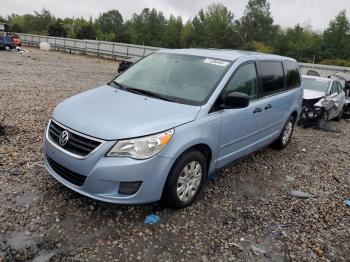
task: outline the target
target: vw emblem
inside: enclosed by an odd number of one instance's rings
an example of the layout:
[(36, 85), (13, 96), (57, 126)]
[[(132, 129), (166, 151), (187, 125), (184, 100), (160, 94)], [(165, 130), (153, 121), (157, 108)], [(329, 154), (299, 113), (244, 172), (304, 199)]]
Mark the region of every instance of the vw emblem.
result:
[(59, 137), (59, 144), (63, 147), (68, 143), (69, 139), (69, 132), (65, 130), (63, 131), (62, 131)]

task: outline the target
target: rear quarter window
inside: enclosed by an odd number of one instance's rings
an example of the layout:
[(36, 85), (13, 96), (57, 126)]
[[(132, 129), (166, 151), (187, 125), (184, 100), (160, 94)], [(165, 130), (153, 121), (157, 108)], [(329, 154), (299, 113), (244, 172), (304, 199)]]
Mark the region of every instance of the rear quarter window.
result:
[(260, 75), (262, 87), (263, 96), (266, 96), (274, 94), (280, 92), (284, 90), (284, 74), (282, 64), (282, 62), (278, 61), (261, 61), (259, 64), (260, 71)]
[(285, 76), (286, 88), (286, 89), (290, 89), (298, 87), (301, 85), (301, 81), (299, 72), (298, 67), (299, 66), (295, 63), (290, 61), (284, 61), (283, 63)]

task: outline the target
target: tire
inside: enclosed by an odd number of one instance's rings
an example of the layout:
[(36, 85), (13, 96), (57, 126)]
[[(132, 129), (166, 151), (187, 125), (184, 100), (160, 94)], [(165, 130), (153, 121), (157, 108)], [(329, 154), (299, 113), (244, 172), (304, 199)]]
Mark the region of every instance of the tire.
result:
[(317, 120), (316, 124), (316, 128), (322, 130), (324, 130), (326, 128), (327, 124), (328, 116), (328, 112), (324, 111), (323, 110), (321, 117)]
[(177, 159), (172, 168), (169, 174), (165, 185), (163, 190), (162, 201), (169, 207), (178, 209), (186, 207), (192, 204), (196, 200), (202, 189), (206, 179), (207, 175), (207, 165), (206, 160), (204, 156), (200, 151), (196, 150), (191, 150), (186, 152)]
[(343, 117), (344, 109), (344, 105), (337, 117), (334, 118), (335, 121), (340, 121)]
[(273, 148), (280, 150), (284, 149), (289, 143), (291, 139), (294, 130), (295, 118), (292, 116), (290, 116), (287, 121), (281, 132), (279, 137), (272, 145)]
[(3, 48), (7, 51), (11, 51), (11, 47), (7, 45)]

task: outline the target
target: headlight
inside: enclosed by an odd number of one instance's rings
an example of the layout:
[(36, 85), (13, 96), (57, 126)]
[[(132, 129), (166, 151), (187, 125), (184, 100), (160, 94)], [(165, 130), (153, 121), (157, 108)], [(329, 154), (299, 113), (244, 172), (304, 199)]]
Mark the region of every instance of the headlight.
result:
[(116, 143), (109, 152), (106, 156), (117, 157), (130, 157), (136, 159), (146, 159), (152, 157), (158, 153), (167, 145), (171, 138), (174, 133), (173, 129), (166, 131), (161, 133), (143, 137), (131, 139), (121, 140)]
[(313, 118), (315, 116), (313, 111), (312, 111), (308, 112), (308, 114), (309, 118)]

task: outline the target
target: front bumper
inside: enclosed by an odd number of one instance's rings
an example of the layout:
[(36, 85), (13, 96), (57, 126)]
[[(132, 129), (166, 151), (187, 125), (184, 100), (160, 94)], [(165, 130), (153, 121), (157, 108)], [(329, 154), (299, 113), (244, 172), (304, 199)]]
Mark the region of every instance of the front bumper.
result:
[(302, 111), (299, 118), (299, 124), (309, 124), (314, 123), (318, 121), (322, 115), (323, 111), (323, 109), (321, 108), (317, 110), (314, 108), (309, 108), (303, 107)]
[[(45, 131), (44, 154), (44, 164), (49, 173), (58, 181), (69, 188), (81, 194), (97, 200), (113, 203), (128, 204), (137, 204), (153, 202), (160, 200), (165, 182), (168, 174), (174, 161), (172, 158), (162, 157), (158, 155), (149, 159), (143, 160), (137, 160), (129, 158), (104, 157), (110, 148), (114, 145), (114, 141), (107, 141), (95, 152), (83, 159), (77, 159), (60, 150), (53, 144), (54, 142), (48, 140)], [(49, 163), (48, 158), (52, 160), (72, 172), (85, 176), (82, 186), (78, 186), (66, 179), (53, 168)], [(140, 187), (135, 194), (123, 194), (119, 192), (120, 183), (125, 182), (136, 182), (138, 181), (142, 182)]]

